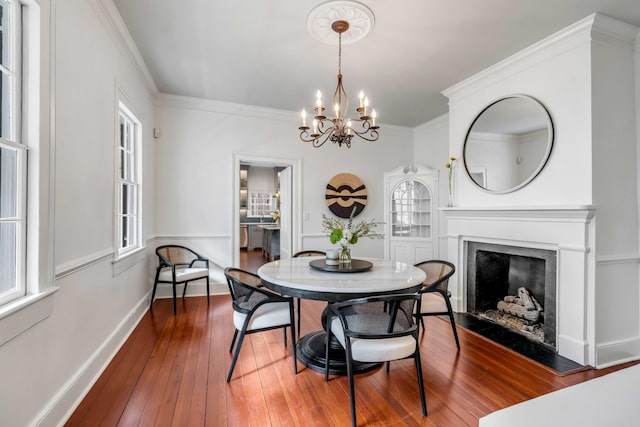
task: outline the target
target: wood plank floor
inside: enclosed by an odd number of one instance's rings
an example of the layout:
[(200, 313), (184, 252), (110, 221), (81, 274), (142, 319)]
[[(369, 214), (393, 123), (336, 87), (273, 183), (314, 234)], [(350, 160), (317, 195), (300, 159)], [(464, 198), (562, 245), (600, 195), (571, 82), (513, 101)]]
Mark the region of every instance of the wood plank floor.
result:
[[(336, 426), (350, 425), (347, 379), (333, 376), (327, 384), (322, 375), (299, 364), (299, 375), (293, 374), (291, 349), (284, 348), (281, 330), (247, 336), (232, 381), (226, 384), (225, 377), (232, 358), (228, 350), (233, 331), (230, 297), (211, 297), (210, 306), (203, 297), (179, 300), (177, 317), (172, 314), (171, 300), (159, 300), (145, 317), (67, 422), (68, 426)], [(459, 327), (462, 349), (457, 353), (448, 321), (438, 318), (427, 318), (421, 349), (429, 416), (422, 418), (413, 361), (394, 362), (389, 376), (383, 369), (356, 377), (358, 421), (360, 426), (477, 426), (479, 418), (491, 412), (534, 397), (614, 371), (630, 364), (603, 370), (588, 370), (565, 376), (558, 376), (538, 364)], [(321, 302), (304, 301), (302, 305), (302, 334), (320, 329), (320, 314), (325, 304)], [(254, 272), (265, 262), (260, 250), (240, 252), (241, 267)]]
[[(144, 318), (67, 422), (69, 426), (350, 426), (347, 378), (334, 376), (326, 383), (322, 375), (299, 364), (299, 374), (294, 376), (291, 348), (284, 348), (282, 329), (248, 336), (244, 344), (231, 383), (224, 381), (232, 358), (228, 350), (233, 332), (231, 303), (229, 296), (213, 296), (209, 306), (205, 297), (179, 299), (177, 316), (173, 316), (171, 299), (158, 300)], [(479, 418), (491, 412), (604, 374), (622, 367), (599, 370), (591, 369), (565, 376), (559, 376), (531, 361), (461, 328), (459, 332), (462, 349), (457, 353), (448, 321), (440, 318), (427, 318), (421, 345), (422, 362), (429, 415), (422, 418), (413, 361), (392, 362), (390, 375), (382, 369), (356, 377), (357, 412), (359, 426), (477, 426)], [(324, 306), (322, 302), (302, 301), (302, 334), (320, 329), (320, 314)]]

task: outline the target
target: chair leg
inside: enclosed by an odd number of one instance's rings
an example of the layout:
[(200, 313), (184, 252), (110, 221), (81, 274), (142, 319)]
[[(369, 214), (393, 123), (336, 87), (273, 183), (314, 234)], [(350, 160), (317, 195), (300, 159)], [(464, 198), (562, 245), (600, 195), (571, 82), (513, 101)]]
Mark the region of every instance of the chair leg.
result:
[(234, 345), (236, 341), (238, 333), (238, 331), (239, 330), (235, 329), (233, 337), (230, 348), (229, 349), (230, 354), (233, 350)]
[(453, 311), (451, 305), (451, 304), (448, 298), (445, 298), (446, 306), (447, 304), (448, 313), (453, 332), (457, 347), (458, 350), (460, 350), (460, 345), (455, 321)]
[(245, 336), (247, 324), (245, 323), (242, 330), (240, 333), (232, 361), (228, 374), (226, 381), (230, 382), (237, 360), (243, 341)]
[(182, 298), (184, 299), (186, 293), (187, 287), (187, 286), (189, 282), (185, 282), (184, 285)]
[[(291, 332), (291, 338), (293, 355), (294, 367), (294, 373), (296, 374), (298, 373), (297, 366), (296, 342), (296, 340), (295, 315), (293, 305), (294, 304), (290, 303), (290, 310)], [(285, 330), (286, 332), (286, 327)]]
[(172, 285), (173, 289), (173, 308), (174, 314), (175, 316), (177, 312), (176, 297), (176, 284), (174, 281)]
[(331, 331), (330, 322), (327, 321), (327, 324), (325, 340), (325, 382), (329, 382), (328, 381), (330, 366), (330, 341)]
[(206, 280), (207, 298), (207, 303), (209, 306), (210, 302), (210, 284), (209, 277), (207, 274)]
[(150, 303), (150, 307), (154, 306), (153, 305), (154, 300), (158, 283), (159, 276), (160, 272), (160, 268), (158, 268), (156, 272), (152, 294)]
[[(355, 391), (353, 373), (353, 361), (350, 349), (350, 344), (347, 344), (346, 355), (347, 369), (348, 381), (350, 393), (350, 404), (352, 419), (352, 426), (355, 427), (357, 426), (356, 416), (355, 399)], [(350, 338), (346, 338), (347, 340)]]
[(297, 320), (297, 326), (298, 336), (299, 336), (301, 328), (301, 302), (300, 298), (297, 298), (297, 311), (298, 315)]
[(419, 343), (416, 337), (416, 351), (415, 355), (416, 371), (420, 395), (423, 416), (427, 416), (427, 410), (425, 394), (424, 389), (423, 378), (419, 348)]

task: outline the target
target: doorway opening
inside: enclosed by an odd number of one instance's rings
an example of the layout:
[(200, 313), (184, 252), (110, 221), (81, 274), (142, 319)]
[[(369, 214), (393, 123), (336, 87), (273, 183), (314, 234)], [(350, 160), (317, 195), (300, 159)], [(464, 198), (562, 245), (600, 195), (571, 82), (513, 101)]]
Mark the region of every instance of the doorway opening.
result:
[(255, 272), (262, 264), (276, 259), (289, 257), (294, 248), (300, 247), (300, 225), (301, 212), (300, 195), (301, 159), (288, 159), (236, 154), (234, 160), (232, 231), (232, 243), (233, 265)]

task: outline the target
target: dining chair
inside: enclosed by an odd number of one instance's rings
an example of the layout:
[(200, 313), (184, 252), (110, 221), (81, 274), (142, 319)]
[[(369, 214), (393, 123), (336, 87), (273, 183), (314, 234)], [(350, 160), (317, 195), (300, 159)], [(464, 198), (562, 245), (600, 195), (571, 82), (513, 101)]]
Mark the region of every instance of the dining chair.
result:
[(209, 304), (209, 260), (190, 249), (186, 247), (178, 245), (164, 245), (156, 248), (156, 252), (159, 262), (156, 272), (150, 304), (152, 308), (158, 284), (159, 283), (168, 283), (172, 284), (173, 296), (173, 309), (175, 315), (176, 313), (176, 285), (184, 283), (183, 298), (185, 296), (188, 283), (195, 280), (206, 279), (207, 299)]
[(352, 419), (352, 425), (356, 427), (355, 394), (353, 371), (353, 362), (387, 362), (387, 373), (389, 373), (390, 361), (410, 358), (414, 359), (423, 415), (427, 416), (427, 412), (418, 339), (418, 326), (415, 322), (414, 310), (419, 310), (421, 297), (419, 294), (396, 294), (392, 295), (360, 298), (332, 304), (328, 306), (325, 381), (329, 380), (330, 362), (329, 340), (332, 334), (345, 349)]
[(235, 350), (226, 381), (230, 382), (245, 335), (274, 329), (283, 328), (285, 348), (287, 345), (286, 327), (291, 327), (291, 333), (294, 367), (294, 373), (297, 374), (297, 366), (294, 313), (293, 298), (279, 295), (261, 286), (261, 279), (253, 273), (237, 268), (227, 267), (224, 272), (232, 299), (233, 319), (235, 330), (229, 351), (232, 352), (236, 343)]
[[(322, 256), (326, 256), (326, 253), (324, 251), (312, 250), (305, 250), (294, 253), (293, 258), (300, 257)], [(300, 334), (301, 326), (301, 303), (300, 298), (296, 298), (297, 312), (298, 312), (297, 325), (298, 334)]]
[(427, 316), (448, 315), (452, 328), (458, 350), (460, 349), (460, 345), (454, 316), (450, 300), (451, 293), (448, 290), (448, 281), (455, 271), (455, 267), (451, 262), (440, 260), (428, 260), (414, 265), (423, 270), (426, 274), (427, 279), (424, 283), (424, 287), (418, 292), (422, 295), (421, 305), (421, 309), (416, 315), (419, 319), (424, 330), (424, 322), (423, 317)]

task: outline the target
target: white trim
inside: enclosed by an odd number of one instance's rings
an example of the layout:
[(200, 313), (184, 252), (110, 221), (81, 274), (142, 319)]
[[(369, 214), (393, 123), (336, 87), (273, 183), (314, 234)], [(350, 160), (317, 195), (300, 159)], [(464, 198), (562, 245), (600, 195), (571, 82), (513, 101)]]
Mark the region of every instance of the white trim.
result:
[(134, 330), (149, 308), (150, 291), (149, 291), (122, 320), (114, 329), (104, 342), (96, 350), (69, 378), (34, 419), (33, 425), (51, 426), (56, 425), (63, 425), (70, 417), (113, 359), (119, 350)]
[[(115, 106), (114, 123), (115, 129), (114, 134), (115, 138), (114, 145), (114, 225), (114, 261), (126, 258), (139, 250), (144, 248), (143, 239), (144, 234), (143, 209), (144, 188), (143, 181), (143, 144), (142, 140), (143, 124), (139, 110), (116, 82), (115, 89)], [(121, 228), (121, 192), (123, 183), (127, 183), (134, 187), (135, 195), (135, 232), (135, 244), (124, 248), (120, 247), (123, 232)], [(133, 124), (135, 133), (132, 143), (131, 153), (126, 157), (134, 163), (133, 177), (128, 177), (128, 181), (120, 178), (121, 158), (121, 137), (120, 120), (121, 116)]]
[(140, 246), (134, 250), (127, 252), (125, 256), (121, 256), (117, 259), (112, 259), (112, 273), (113, 277), (118, 275), (139, 263), (145, 260), (147, 255), (146, 246)]
[[(299, 126), (300, 118), (300, 113), (287, 110), (255, 106), (229, 102), (176, 95), (164, 93), (159, 93), (155, 99), (155, 106), (161, 108), (173, 108), (178, 109), (200, 111), (265, 119), (293, 123), (295, 127)], [(398, 135), (412, 137), (414, 131), (413, 128), (384, 124), (385, 134), (387, 138)]]
[(92, 266), (112, 257), (114, 253), (114, 249), (105, 249), (105, 250), (81, 257), (56, 267), (55, 274), (55, 279), (58, 280)]
[(257, 163), (281, 166), (292, 166), (292, 187), (291, 191), (292, 197), (292, 244), (291, 253), (297, 252), (302, 245), (301, 233), (302, 225), (302, 192), (303, 160), (300, 158), (291, 158), (260, 156), (252, 154), (240, 153), (233, 152), (233, 156), (232, 203), (229, 203), (233, 210), (231, 214), (231, 222), (232, 238), (230, 243), (231, 257), (233, 266), (239, 266), (239, 254), (240, 250), (239, 241), (240, 217), (238, 213), (240, 212), (240, 203), (239, 199), (240, 187), (240, 162)]
[(141, 53), (134, 41), (112, 0), (90, 0), (89, 2), (98, 16), (104, 24), (116, 45), (124, 57), (128, 58), (135, 70), (139, 72), (143, 78), (145, 85), (151, 96), (157, 95), (159, 91), (155, 81), (145, 62)]
[(2, 323), (2, 328), (0, 328), (0, 346), (23, 333), (50, 316), (53, 311), (53, 298), (50, 298), (60, 289), (56, 287), (51, 287), (40, 293), (24, 297), (4, 305), (0, 309), (0, 320)]
[(442, 92), (450, 101), (465, 97), (495, 83), (503, 80), (508, 76), (513, 75), (556, 56), (561, 52), (572, 50), (579, 46), (589, 45), (591, 42), (632, 49), (637, 35), (638, 28), (602, 14), (595, 13), (547, 37), (525, 49), (458, 83)]

